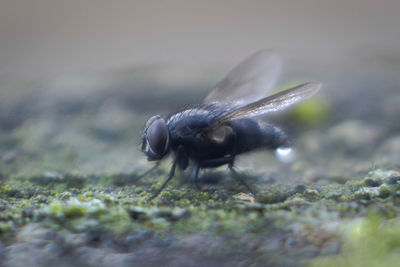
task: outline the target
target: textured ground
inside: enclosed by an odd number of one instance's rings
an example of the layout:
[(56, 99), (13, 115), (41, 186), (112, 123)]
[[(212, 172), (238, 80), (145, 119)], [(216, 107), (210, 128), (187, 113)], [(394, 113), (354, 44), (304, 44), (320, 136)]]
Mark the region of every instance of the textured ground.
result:
[(245, 178), (258, 192), (257, 200), (230, 177), (225, 168), (203, 173), (200, 191), (187, 180), (188, 173), (179, 173), (160, 196), (150, 204), (145, 201), (162, 183), (171, 163), (167, 159), (156, 172), (141, 180), (136, 178), (151, 166), (140, 152), (138, 146), (143, 125), (149, 116), (174, 110), (181, 105), (195, 102), (205, 94), (205, 84), (196, 84), (189, 88), (172, 88), (151, 79), (111, 77), (98, 81), (98, 77), (78, 82), (66, 80), (51, 82), (0, 84), (0, 266), (43, 266), (56, 264), (60, 266), (133, 266), (166, 264), (170, 266), (263, 266), (268, 265), (295, 266), (311, 265), (372, 266), (376, 264), (393, 265), (399, 261), (400, 239), (400, 150), (398, 77), (390, 72), (377, 78), (371, 74), (341, 81), (328, 83), (319, 95), (281, 116), (272, 118), (276, 123), (285, 127), (294, 140), (297, 157), (292, 163), (280, 163), (272, 152), (260, 151), (239, 158), (237, 166)]

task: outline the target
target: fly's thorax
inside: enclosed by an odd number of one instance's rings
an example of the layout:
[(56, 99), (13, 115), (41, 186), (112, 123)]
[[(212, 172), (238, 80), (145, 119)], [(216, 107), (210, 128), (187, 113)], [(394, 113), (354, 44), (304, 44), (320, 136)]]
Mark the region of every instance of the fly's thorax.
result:
[(180, 130), (183, 130), (180, 128), (191, 128), (196, 127), (197, 124), (202, 124), (207, 123), (210, 119), (210, 111), (208, 110), (203, 109), (199, 108), (193, 108), (185, 110), (184, 110), (173, 115), (168, 119), (166, 123), (168, 127), (168, 128), (172, 129), (176, 128)]
[(189, 140), (196, 137), (196, 134), (209, 125), (211, 121), (210, 111), (198, 108), (194, 108), (192, 109), (188, 109), (173, 115), (167, 120), (167, 126), (173, 143), (179, 141)]

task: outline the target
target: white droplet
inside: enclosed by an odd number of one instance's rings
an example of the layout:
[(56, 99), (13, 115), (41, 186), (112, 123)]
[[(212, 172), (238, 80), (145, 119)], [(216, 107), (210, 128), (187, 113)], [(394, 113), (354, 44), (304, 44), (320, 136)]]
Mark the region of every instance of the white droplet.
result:
[(280, 147), (275, 150), (275, 154), (278, 159), (282, 162), (287, 163), (292, 162), (295, 160), (296, 156), (295, 150), (293, 148), (289, 147)]

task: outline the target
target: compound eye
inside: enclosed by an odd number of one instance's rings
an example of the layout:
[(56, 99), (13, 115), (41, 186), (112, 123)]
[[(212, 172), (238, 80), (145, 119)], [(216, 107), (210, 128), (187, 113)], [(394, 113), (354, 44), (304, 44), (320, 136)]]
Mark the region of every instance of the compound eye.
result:
[(168, 141), (169, 137), (168, 130), (166, 125), (165, 120), (158, 116), (150, 118), (147, 124), (146, 137), (147, 142), (148, 146), (149, 154), (154, 157), (161, 158), (165, 153), (168, 147)]

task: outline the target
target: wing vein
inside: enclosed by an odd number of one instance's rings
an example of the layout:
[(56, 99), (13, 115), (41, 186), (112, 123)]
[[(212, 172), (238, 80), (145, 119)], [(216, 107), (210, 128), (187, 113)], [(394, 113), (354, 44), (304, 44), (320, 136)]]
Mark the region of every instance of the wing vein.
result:
[(215, 128), (227, 122), (232, 120), (237, 119), (248, 117), (253, 117), (263, 115), (267, 113), (279, 111), (285, 108), (290, 105), (300, 102), (300, 101), (310, 97), (316, 93), (320, 89), (322, 85), (321, 83), (307, 83), (282, 91), (270, 96), (261, 99), (257, 101), (240, 107), (229, 112), (225, 114), (210, 126), (210, 128)]

